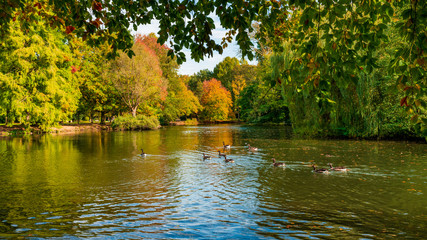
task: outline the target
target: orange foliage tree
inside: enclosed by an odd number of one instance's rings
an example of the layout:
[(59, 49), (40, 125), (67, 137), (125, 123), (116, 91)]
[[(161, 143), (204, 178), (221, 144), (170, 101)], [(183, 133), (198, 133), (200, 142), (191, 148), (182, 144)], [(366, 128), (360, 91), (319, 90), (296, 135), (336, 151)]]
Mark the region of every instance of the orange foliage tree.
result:
[(232, 100), (230, 92), (222, 86), (221, 82), (213, 78), (212, 79), (203, 83), (203, 93), (201, 99), (201, 103), (203, 107), (202, 118), (209, 121), (226, 120), (230, 112), (230, 109), (232, 105)]

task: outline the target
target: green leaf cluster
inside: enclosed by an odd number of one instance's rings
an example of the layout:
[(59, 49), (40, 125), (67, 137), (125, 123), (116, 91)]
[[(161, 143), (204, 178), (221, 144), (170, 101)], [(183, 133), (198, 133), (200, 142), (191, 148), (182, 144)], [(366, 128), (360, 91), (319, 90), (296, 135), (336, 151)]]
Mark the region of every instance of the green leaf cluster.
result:
[(23, 31), (18, 23), (14, 22), (9, 25), (9, 30), (10, 34), (8, 38), (0, 40), (0, 82), (0, 115), (4, 115), (7, 124), (13, 124), (15, 120), (23, 123), (26, 128), (32, 125), (39, 125), (42, 130), (46, 130), (60, 121), (65, 121), (76, 111), (80, 94), (76, 77), (72, 73), (71, 69), (73, 65), (70, 49), (66, 39), (63, 34), (48, 27), (41, 18), (39, 22), (32, 22), (27, 30)]

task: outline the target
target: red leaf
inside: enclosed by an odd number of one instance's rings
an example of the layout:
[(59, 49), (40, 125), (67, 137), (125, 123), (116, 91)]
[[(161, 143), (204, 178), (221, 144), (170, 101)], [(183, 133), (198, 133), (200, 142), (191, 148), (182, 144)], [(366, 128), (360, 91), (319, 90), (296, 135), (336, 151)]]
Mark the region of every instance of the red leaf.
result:
[(407, 90), (412, 88), (412, 86), (406, 86), (403, 91), (407, 91)]
[(407, 96), (405, 96), (405, 97), (401, 99), (400, 104), (401, 106), (406, 105), (404, 106), (408, 106), (407, 100)]
[(98, 17), (96, 20), (89, 22), (97, 28), (99, 28), (102, 23), (100, 19)]
[(77, 72), (80, 68), (75, 66), (71, 66), (71, 72), (73, 73)]
[(94, 10), (101, 11), (102, 9), (102, 3), (94, 1), (93, 0), (92, 6)]
[(67, 26), (66, 29), (66, 33), (69, 34), (76, 29), (74, 28), (76, 27), (71, 26)]
[(33, 7), (38, 7), (40, 10), (42, 8), (41, 3), (37, 3), (33, 5), (35, 6)]

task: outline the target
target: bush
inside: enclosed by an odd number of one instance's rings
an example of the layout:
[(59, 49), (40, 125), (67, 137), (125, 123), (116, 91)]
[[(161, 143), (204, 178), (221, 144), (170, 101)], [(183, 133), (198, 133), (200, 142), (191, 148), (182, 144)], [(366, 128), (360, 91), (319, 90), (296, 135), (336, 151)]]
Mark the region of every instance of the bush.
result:
[(139, 115), (136, 117), (132, 117), (131, 115), (128, 115), (124, 116), (120, 116), (114, 119), (112, 123), (112, 128), (116, 130), (118, 129), (125, 130), (144, 130), (157, 129), (161, 126), (160, 125), (159, 121), (156, 116), (149, 116)]

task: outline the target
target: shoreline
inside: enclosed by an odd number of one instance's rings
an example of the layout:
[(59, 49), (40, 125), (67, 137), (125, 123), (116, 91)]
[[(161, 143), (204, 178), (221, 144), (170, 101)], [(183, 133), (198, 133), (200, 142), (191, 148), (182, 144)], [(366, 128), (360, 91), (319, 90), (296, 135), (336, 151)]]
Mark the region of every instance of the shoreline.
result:
[[(95, 123), (83, 123), (79, 124), (64, 124), (56, 127), (52, 127), (50, 132), (43, 132), (40, 128), (36, 127), (31, 127), (30, 132), (26, 132), (24, 128), (20, 125), (16, 125), (11, 127), (7, 127), (3, 125), (0, 125), (0, 137), (15, 136), (33, 135), (52, 134), (58, 134), (62, 135), (69, 134), (76, 134), (92, 132), (113, 131), (124, 131), (122, 130), (113, 130), (110, 123), (105, 124)], [(318, 139), (355, 140), (380, 141), (405, 141), (423, 143), (427, 143), (427, 140), (420, 137), (408, 136), (403, 136), (397, 137), (398, 136), (378, 138), (376, 137), (370, 138), (364, 138), (356, 137), (354, 138), (346, 136), (329, 136), (307, 137), (300, 137), (298, 138)], [(230, 124), (228, 123), (241, 124), (245, 124), (244, 122), (232, 121), (218, 121), (216, 122), (200, 122), (194, 125)], [(174, 126), (186, 126), (185, 122), (171, 122), (171, 123), (161, 127)], [(268, 126), (275, 125), (277, 124), (266, 124)], [(284, 125), (278, 124), (282, 126)]]
[(0, 137), (3, 136), (29, 135), (36, 134), (74, 134), (87, 132), (104, 131), (112, 131), (112, 127), (108, 124), (88, 123), (81, 124), (64, 124), (56, 127), (52, 127), (50, 132), (43, 132), (40, 128), (36, 127), (31, 127), (29, 133), (26, 133), (25, 128), (19, 125), (9, 127), (3, 126), (5, 125), (0, 125)]

